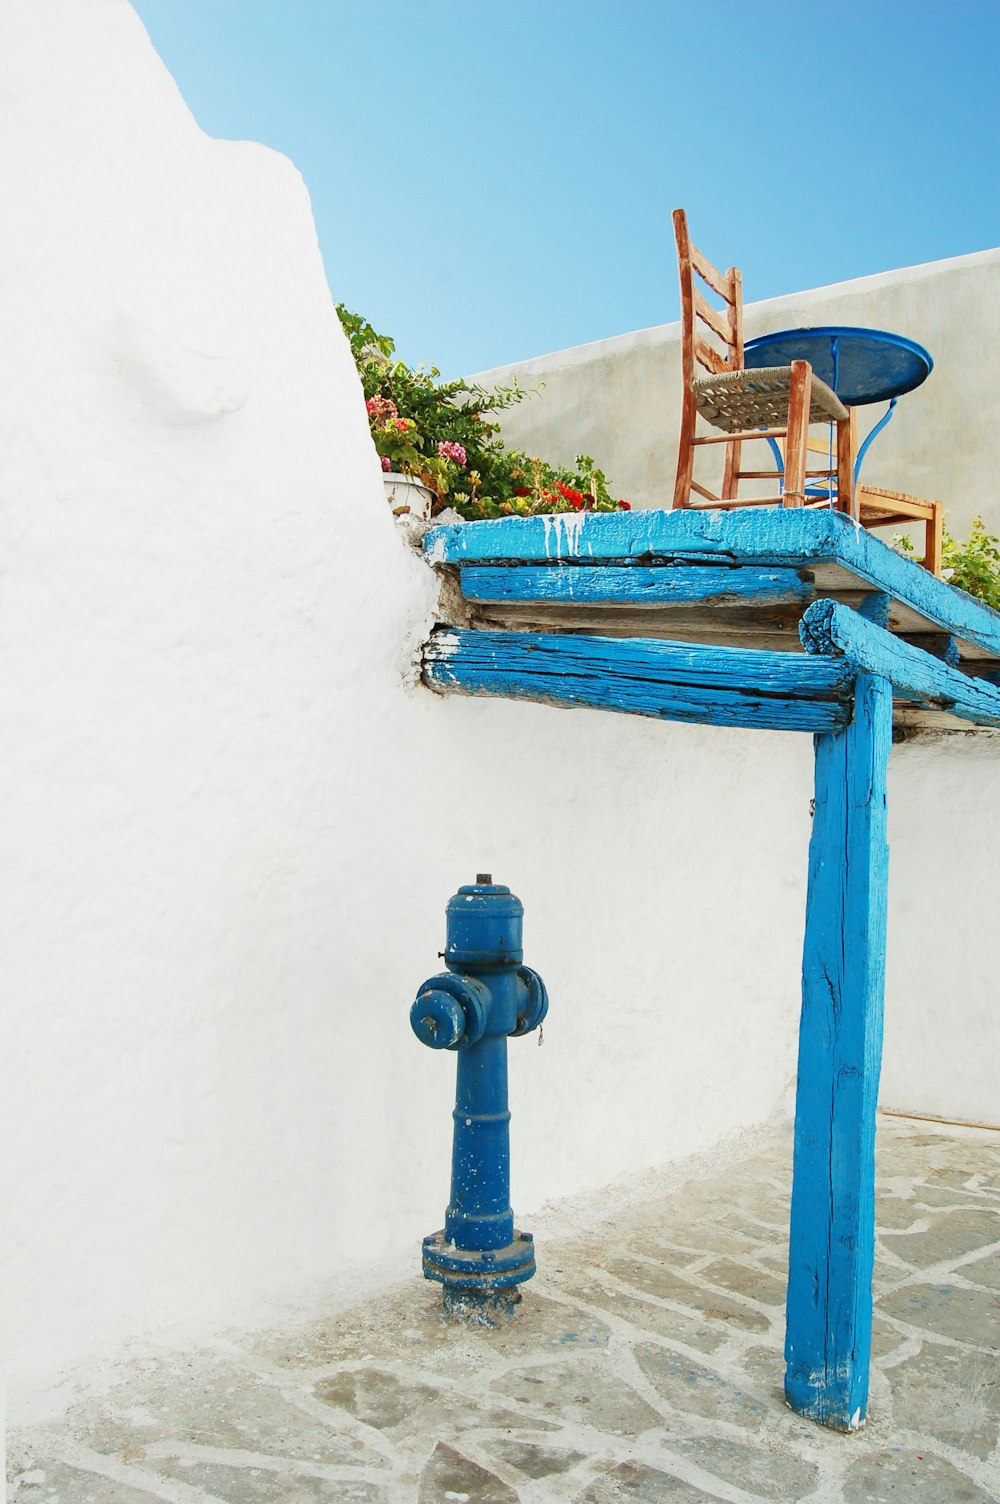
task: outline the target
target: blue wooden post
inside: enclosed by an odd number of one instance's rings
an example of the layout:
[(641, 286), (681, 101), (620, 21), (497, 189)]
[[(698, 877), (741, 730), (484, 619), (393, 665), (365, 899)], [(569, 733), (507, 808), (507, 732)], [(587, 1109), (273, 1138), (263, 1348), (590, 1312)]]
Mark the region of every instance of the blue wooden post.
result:
[(872, 1316), (871, 1284), (874, 1249), (874, 1136), (882, 1034), (888, 852), (886, 833), (886, 772), (891, 743), (892, 687), (887, 679), (862, 672), (857, 679), (854, 719), (846, 729), (815, 737), (815, 813), (810, 847), (795, 1129), (787, 1314), (785, 1393), (792, 1409), (840, 1431), (856, 1430), (866, 1419)]

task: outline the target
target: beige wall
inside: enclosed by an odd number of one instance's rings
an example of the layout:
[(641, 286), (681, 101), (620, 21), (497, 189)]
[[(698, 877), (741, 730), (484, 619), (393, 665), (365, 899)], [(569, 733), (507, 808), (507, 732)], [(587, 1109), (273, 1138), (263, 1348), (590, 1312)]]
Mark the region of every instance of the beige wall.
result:
[[(893, 419), (868, 451), (863, 476), (870, 484), (888, 486), (947, 502), (949, 529), (962, 536), (977, 510), (1000, 532), (1000, 427), (994, 419), (1000, 404), (1000, 250), (991, 250), (747, 305), (745, 316), (746, 338), (788, 326), (834, 324), (882, 327), (916, 340), (930, 350), (936, 366), (924, 385), (900, 400)], [(646, 508), (671, 505), (680, 401), (680, 325), (669, 324), (543, 356), (471, 378), (489, 384), (518, 375), (525, 385), (545, 384), (542, 393), (503, 416), (508, 441), (557, 461), (572, 461), (577, 452), (591, 453), (608, 475), (617, 493)], [(862, 436), (885, 409), (880, 405), (858, 410)], [(770, 462), (760, 445), (761, 469)]]
[[(922, 738), (895, 748), (890, 769), (890, 902), (882, 1102), (886, 1107), (997, 1124), (995, 1062), (1000, 1044), (1000, 1014), (989, 943), (1000, 883), (1000, 734), (973, 732)], [(936, 366), (924, 386), (900, 399), (893, 421), (871, 446), (864, 474), (870, 482), (947, 500), (950, 530), (963, 537), (976, 510), (1000, 533), (1000, 433), (992, 417), (1000, 402), (1000, 249), (750, 305), (746, 310), (747, 337), (788, 326), (834, 323), (881, 327), (914, 338), (931, 350)], [(515, 371), (528, 386), (544, 380), (544, 393), (504, 416), (509, 440), (553, 459), (571, 461), (578, 451), (591, 453), (609, 474), (618, 493), (645, 507), (669, 506), (673, 487), (680, 394), (679, 324), (672, 324), (553, 354), (477, 377), (485, 383), (507, 380)], [(741, 821), (727, 821), (709, 803), (710, 845), (722, 831), (739, 870)], [(748, 787), (736, 760), (728, 762), (719, 792)], [(804, 903), (805, 853), (785, 877)], [(794, 752), (797, 738), (771, 741), (775, 759)], [(770, 807), (777, 825), (789, 818), (790, 804), (779, 801)], [(678, 728), (663, 728), (664, 747), (673, 746)], [(798, 945), (801, 908), (793, 923)]]

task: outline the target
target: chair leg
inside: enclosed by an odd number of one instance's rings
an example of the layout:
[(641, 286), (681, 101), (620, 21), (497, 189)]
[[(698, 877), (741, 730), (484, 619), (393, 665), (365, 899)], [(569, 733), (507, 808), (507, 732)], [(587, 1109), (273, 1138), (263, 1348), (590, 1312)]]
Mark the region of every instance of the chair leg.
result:
[(837, 508), (856, 521), (858, 517), (854, 483), (854, 449), (853, 424), (852, 419), (836, 423), (837, 455)]
[(791, 365), (791, 383), (790, 387), (785, 462), (785, 480), (783, 505), (787, 507), (799, 507), (804, 505), (812, 373), (810, 364), (805, 361), (793, 361)]
[(738, 489), (741, 454), (741, 441), (737, 440), (726, 444), (722, 485), (720, 494), (722, 499), (728, 500), (736, 498)]
[(944, 504), (938, 501), (932, 503), (932, 514), (926, 524), (925, 554), (923, 561), (924, 567), (940, 578), (942, 565)]
[(697, 415), (695, 401), (686, 392), (683, 400), (673, 507), (682, 508), (689, 506), (691, 497), (694, 459), (694, 440)]

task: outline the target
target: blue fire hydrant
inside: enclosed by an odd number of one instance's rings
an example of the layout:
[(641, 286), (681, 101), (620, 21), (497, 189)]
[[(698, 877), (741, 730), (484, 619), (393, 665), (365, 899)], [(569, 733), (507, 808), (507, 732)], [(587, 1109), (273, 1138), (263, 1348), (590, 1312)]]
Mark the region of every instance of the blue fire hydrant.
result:
[(536, 1272), (532, 1234), (515, 1230), (509, 1192), (509, 1118), (507, 1084), (507, 1037), (528, 1034), (543, 1022), (549, 1004), (542, 978), (522, 964), (522, 902), (505, 886), (493, 884), (490, 874), (478, 874), (476, 883), (461, 887), (447, 904), (446, 972), (433, 976), (421, 986), (409, 1016), (414, 1033), (429, 1048), (457, 1051), (457, 1079), (450, 1202), (443, 1230), (423, 1239), (423, 1276), (442, 1283), (445, 1312), (476, 1324), (490, 1324), (512, 1313), (521, 1296), (517, 1287)]

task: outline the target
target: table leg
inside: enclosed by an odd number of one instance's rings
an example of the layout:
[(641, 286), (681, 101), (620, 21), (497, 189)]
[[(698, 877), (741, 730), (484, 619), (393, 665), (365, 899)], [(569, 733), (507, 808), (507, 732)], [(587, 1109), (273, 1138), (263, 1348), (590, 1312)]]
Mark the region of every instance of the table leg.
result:
[(892, 417), (898, 399), (894, 397), (890, 400), (888, 410), (867, 436), (857, 454), (854, 466), (854, 482), (856, 487), (861, 467), (865, 456), (873, 440), (881, 430), (885, 427)]

